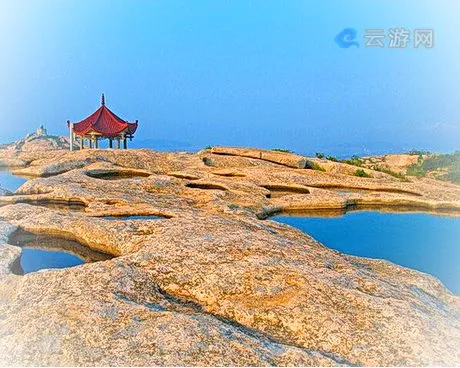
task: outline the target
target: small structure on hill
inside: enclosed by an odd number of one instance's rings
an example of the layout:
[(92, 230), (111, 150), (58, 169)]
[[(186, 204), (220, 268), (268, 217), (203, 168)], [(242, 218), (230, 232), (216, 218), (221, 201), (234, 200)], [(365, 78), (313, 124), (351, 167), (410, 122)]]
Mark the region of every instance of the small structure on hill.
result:
[(89, 148), (99, 148), (99, 140), (104, 139), (109, 139), (109, 148), (113, 148), (113, 142), (116, 141), (117, 148), (121, 148), (121, 143), (126, 150), (127, 146), (127, 140), (133, 138), (138, 126), (138, 121), (131, 123), (120, 118), (105, 106), (105, 97), (102, 93), (101, 106), (95, 112), (83, 120), (76, 123), (67, 122), (70, 133), (70, 150), (72, 151), (74, 142), (79, 143), (80, 149)]
[(36, 129), (36, 136), (39, 137), (44, 137), (48, 136), (46, 128), (45, 129), (44, 125), (40, 125), (40, 127)]

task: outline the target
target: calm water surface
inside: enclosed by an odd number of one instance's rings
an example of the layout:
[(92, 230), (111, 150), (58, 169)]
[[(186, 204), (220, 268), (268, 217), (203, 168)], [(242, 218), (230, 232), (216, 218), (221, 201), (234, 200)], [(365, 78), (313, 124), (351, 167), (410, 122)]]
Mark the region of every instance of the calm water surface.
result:
[(22, 248), (22, 251), (19, 262), (22, 268), (14, 271), (19, 274), (25, 274), (44, 269), (48, 269), (65, 268), (80, 265), (86, 262), (94, 262), (106, 260), (113, 257), (110, 255), (93, 250), (74, 240), (57, 237), (49, 235), (34, 234), (18, 228), (8, 239), (8, 243)]
[(8, 190), (12, 192), (16, 191), (19, 187), (27, 181), (27, 179), (21, 177), (15, 176), (9, 172), (8, 171), (0, 170), (0, 187)]
[(394, 263), (430, 274), (440, 279), (447, 288), (456, 294), (460, 294), (460, 218), (416, 213), (385, 213), (373, 211), (362, 211), (358, 212), (350, 212), (340, 217), (290, 216), (275, 216), (273, 220), (293, 226), (309, 234), (330, 248), (348, 254), (365, 257), (388, 260)]
[(62, 251), (54, 251), (39, 249), (33, 249), (23, 248), (20, 260), (21, 267), (24, 273), (29, 273), (44, 269), (66, 268), (75, 266), (85, 263), (82, 259), (72, 254)]

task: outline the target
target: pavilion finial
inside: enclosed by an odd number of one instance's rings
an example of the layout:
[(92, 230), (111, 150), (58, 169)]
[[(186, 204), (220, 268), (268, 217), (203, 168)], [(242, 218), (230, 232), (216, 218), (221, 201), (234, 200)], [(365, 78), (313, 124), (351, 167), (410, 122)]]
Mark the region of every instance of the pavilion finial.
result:
[(105, 97), (103, 92), (101, 99), (101, 105), (105, 105)]

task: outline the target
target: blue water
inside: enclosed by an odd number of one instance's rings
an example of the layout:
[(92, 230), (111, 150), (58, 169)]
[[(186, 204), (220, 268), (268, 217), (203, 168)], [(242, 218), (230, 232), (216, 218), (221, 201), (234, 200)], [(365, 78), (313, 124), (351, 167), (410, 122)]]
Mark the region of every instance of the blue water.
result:
[(14, 175), (7, 171), (1, 170), (0, 171), (0, 187), (8, 190), (12, 192), (16, 191), (19, 187), (27, 181), (25, 178), (22, 178)]
[(460, 294), (460, 218), (414, 213), (386, 213), (370, 211), (350, 212), (340, 217), (277, 216), (272, 219), (292, 226), (307, 233), (330, 248), (334, 249), (347, 254), (372, 258), (389, 260), (393, 263), (428, 273), (440, 279), (447, 288), (456, 294)]
[(14, 267), (14, 272), (18, 274), (25, 274), (44, 269), (56, 269), (72, 267), (89, 262), (94, 262), (108, 260), (113, 256), (93, 250), (74, 240), (68, 239), (42, 234), (34, 234), (19, 228), (8, 238), (8, 243), (14, 245), (21, 247), (22, 251), (19, 262), (22, 269)]
[(23, 248), (20, 260), (20, 264), (24, 273), (29, 273), (44, 269), (64, 268), (76, 266), (84, 263), (84, 261), (78, 257), (72, 254), (66, 252)]

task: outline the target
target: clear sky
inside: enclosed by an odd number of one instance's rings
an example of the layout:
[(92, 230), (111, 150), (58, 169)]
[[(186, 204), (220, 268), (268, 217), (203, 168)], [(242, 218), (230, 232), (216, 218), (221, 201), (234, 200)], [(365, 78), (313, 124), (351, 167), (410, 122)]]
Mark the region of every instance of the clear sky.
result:
[[(0, 1), (0, 142), (12, 141), (32, 131), (40, 124), (45, 124), (51, 134), (67, 134), (66, 120), (79, 121), (99, 107), (101, 92), (105, 93), (108, 107), (124, 118), (141, 122), (135, 140), (184, 141), (197, 148), (209, 145), (227, 145), (289, 148), (302, 153), (321, 151), (333, 154), (394, 151), (415, 148), (445, 151), (460, 149), (460, 0), (368, 1), (304, 0), (268, 1), (159, 0), (145, 1), (34, 1)], [(435, 29), (435, 46), (431, 49), (409, 47), (402, 49), (364, 47), (364, 32), (369, 28), (389, 29), (394, 27)], [(340, 48), (334, 41), (334, 36), (345, 28), (356, 28), (360, 47)]]

